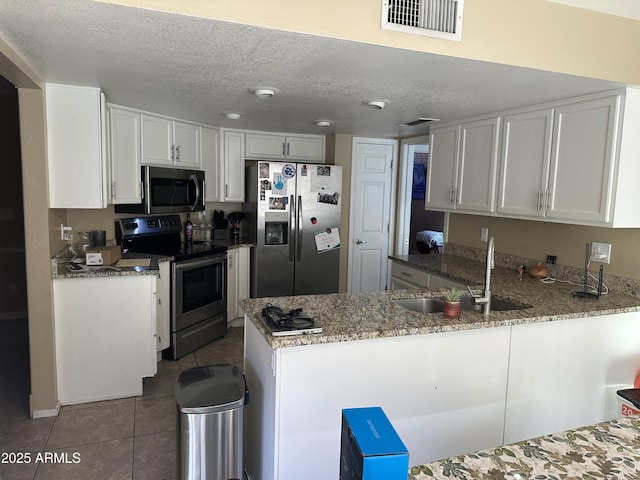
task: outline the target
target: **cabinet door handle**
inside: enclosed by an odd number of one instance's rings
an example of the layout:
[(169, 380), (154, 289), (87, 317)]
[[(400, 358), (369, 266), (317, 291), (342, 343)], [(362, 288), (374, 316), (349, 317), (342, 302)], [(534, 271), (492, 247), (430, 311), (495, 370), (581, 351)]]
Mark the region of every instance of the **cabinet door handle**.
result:
[(225, 184), (225, 198), (228, 198), (228, 184)]
[(180, 159), (180, 146), (176, 146), (175, 149), (176, 147), (176, 161), (179, 161)]
[(283, 143), (282, 148), (283, 156), (286, 156), (286, 143)]
[(175, 148), (172, 144), (171, 149), (171, 160), (174, 161), (175, 159)]
[(545, 211), (546, 212), (550, 209), (551, 201), (551, 191), (549, 190), (546, 191)]
[(452, 189), (450, 189), (450, 204), (452, 204), (453, 206), (455, 199), (455, 191), (452, 187)]
[(540, 211), (542, 208), (543, 207), (542, 202), (542, 190), (538, 190), (537, 207), (537, 211)]
[(290, 152), (290, 145), (287, 141), (286, 146), (286, 156), (289, 156)]

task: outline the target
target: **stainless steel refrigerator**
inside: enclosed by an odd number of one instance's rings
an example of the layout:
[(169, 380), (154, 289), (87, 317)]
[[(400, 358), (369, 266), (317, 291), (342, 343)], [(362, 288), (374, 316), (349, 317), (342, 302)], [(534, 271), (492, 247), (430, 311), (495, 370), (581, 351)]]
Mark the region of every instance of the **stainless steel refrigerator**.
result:
[(243, 222), (244, 233), (255, 245), (251, 253), (251, 297), (258, 297), (329, 293), (338, 292), (340, 233), (340, 220), (342, 180), (342, 167), (331, 165), (258, 161), (246, 163), (246, 191), (247, 201), (244, 206), (246, 217)]

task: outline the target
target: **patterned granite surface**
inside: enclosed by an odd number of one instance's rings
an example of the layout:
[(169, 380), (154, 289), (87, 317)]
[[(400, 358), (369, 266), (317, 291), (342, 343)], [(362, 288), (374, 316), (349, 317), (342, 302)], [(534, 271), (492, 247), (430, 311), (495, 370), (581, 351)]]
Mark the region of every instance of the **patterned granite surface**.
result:
[[(87, 267), (91, 270), (80, 272), (71, 272), (65, 267), (74, 255), (67, 250), (64, 250), (51, 259), (51, 279), (72, 278), (91, 278), (121, 276), (152, 275), (159, 276), (158, 263), (173, 260), (173, 257), (168, 256), (130, 253), (125, 254), (121, 257), (125, 259), (151, 258), (151, 265), (148, 267), (122, 267), (118, 268), (109, 266), (103, 266)], [(229, 250), (242, 247), (251, 247), (254, 245), (243, 241), (237, 242), (231, 240), (227, 241), (219, 241), (215, 243), (228, 247)]]
[[(459, 320), (446, 320), (441, 313), (422, 314), (405, 309), (395, 304), (394, 300), (406, 298), (440, 297), (442, 292), (425, 290), (395, 291), (366, 293), (294, 296), (289, 297), (249, 299), (241, 301), (240, 306), (262, 333), (273, 349), (325, 343), (341, 342), (375, 338), (434, 333), (559, 320), (640, 311), (640, 298), (612, 293), (595, 300), (582, 300), (571, 295), (581, 287), (562, 283), (545, 284), (527, 276), (521, 280), (516, 270), (497, 266), (492, 272), (492, 291), (497, 297), (531, 307), (519, 310), (492, 312), (487, 316), (479, 312), (463, 311)], [(457, 256), (446, 255), (414, 255), (393, 257), (396, 261), (468, 284), (475, 290), (481, 289), (484, 278), (484, 263)], [(272, 337), (259, 319), (260, 312), (268, 302), (287, 310), (300, 308), (323, 329), (322, 333), (285, 337)]]
[(531, 479), (542, 480), (575, 479), (640, 479), (640, 417), (635, 416), (584, 427), (503, 446), (416, 466), (410, 468), (409, 480), (445, 479), (468, 480), (502, 480), (506, 479), (519, 480)]

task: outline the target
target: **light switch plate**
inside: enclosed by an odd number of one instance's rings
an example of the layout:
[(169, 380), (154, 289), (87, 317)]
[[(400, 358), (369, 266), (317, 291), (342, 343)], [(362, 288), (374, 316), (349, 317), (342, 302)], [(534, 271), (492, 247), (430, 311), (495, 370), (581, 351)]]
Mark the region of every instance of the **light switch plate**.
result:
[(488, 241), (488, 228), (484, 227), (482, 228), (481, 229), (481, 241), (486, 242)]
[(610, 263), (611, 249), (611, 244), (606, 243), (592, 242), (591, 249), (591, 260), (597, 262), (609, 264)]

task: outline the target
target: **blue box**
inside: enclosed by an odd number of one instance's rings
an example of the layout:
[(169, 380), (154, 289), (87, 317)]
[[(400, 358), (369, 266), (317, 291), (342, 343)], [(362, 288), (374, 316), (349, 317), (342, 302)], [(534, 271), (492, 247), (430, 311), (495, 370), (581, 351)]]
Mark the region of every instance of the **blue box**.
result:
[(340, 480), (406, 480), (408, 476), (409, 464), (408, 451), (380, 406), (363, 408), (343, 409), (342, 414), (341, 448), (340, 463)]

